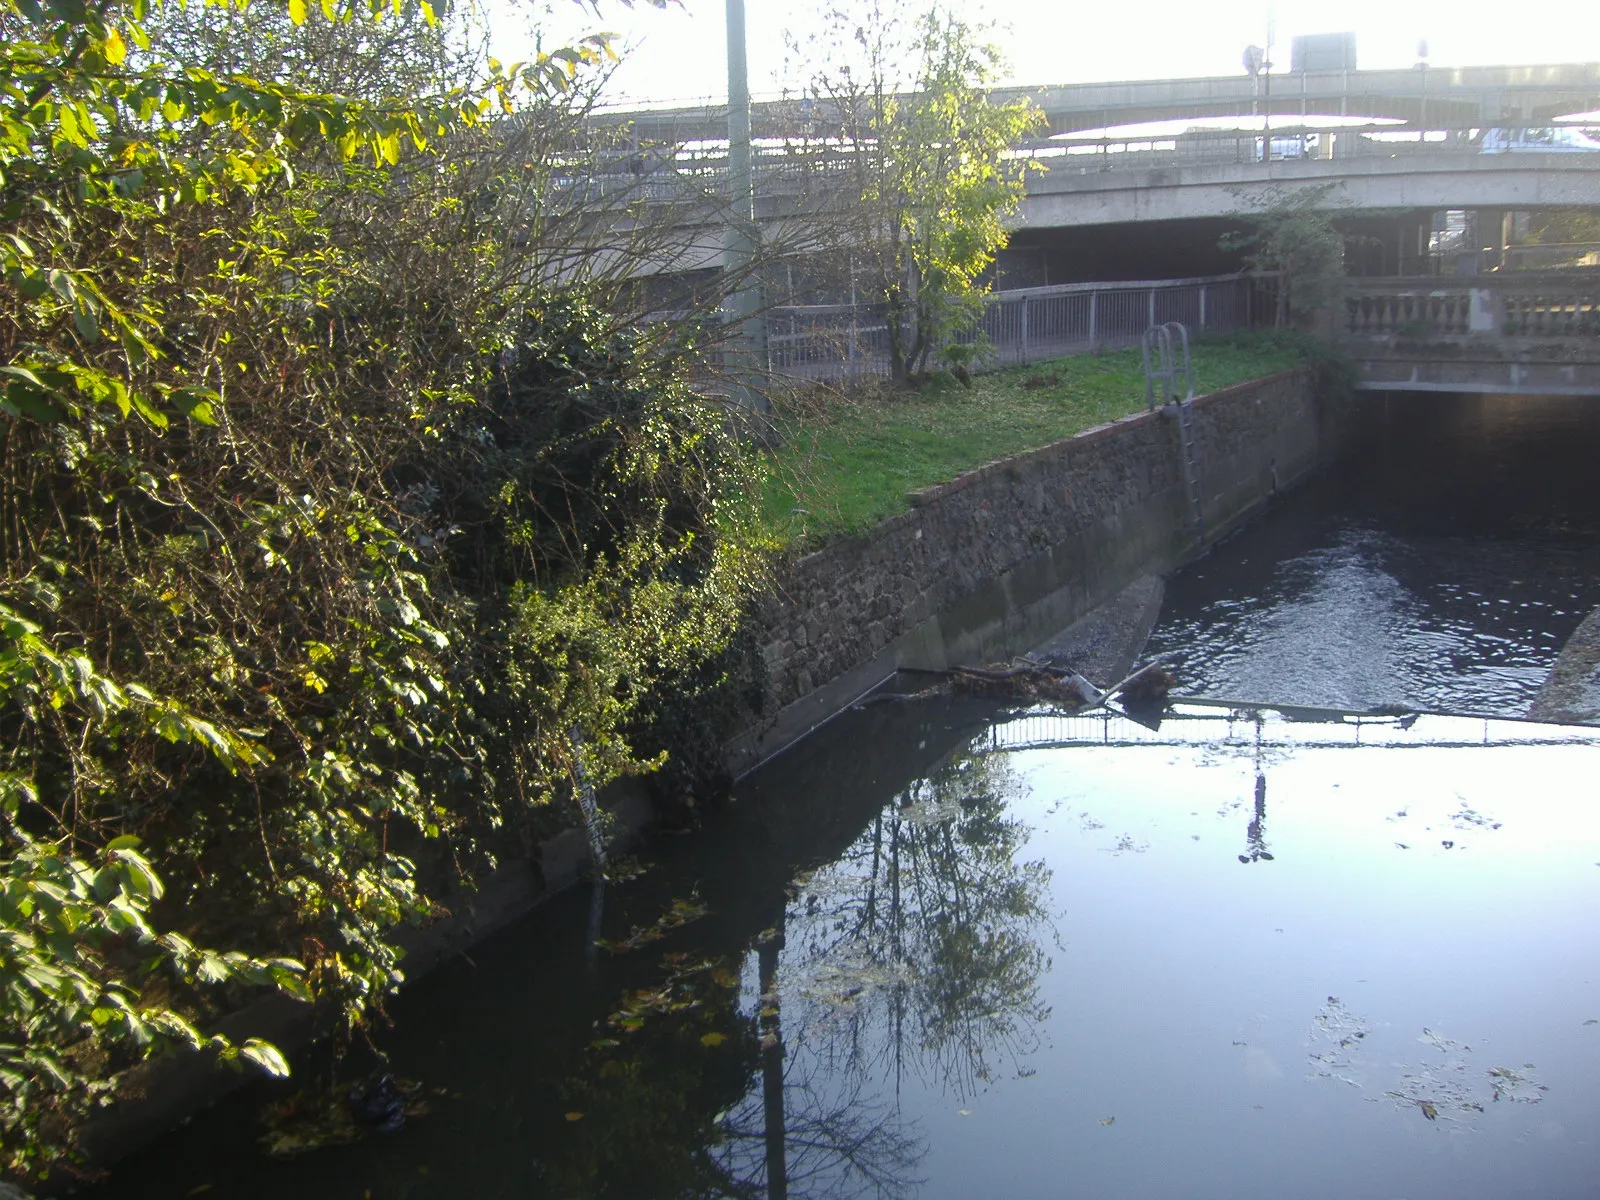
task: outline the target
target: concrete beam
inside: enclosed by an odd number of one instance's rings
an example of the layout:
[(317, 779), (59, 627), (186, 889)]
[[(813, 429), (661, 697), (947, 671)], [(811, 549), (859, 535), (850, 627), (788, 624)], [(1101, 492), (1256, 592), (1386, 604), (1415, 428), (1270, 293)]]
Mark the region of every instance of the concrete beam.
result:
[(1338, 340), (1339, 349), (1356, 370), (1357, 390), (1576, 396), (1600, 398), (1600, 338), (1541, 338), (1470, 335), (1463, 337), (1415, 342), (1408, 339), (1345, 337)]
[(1015, 228), (1034, 229), (1223, 217), (1240, 213), (1248, 196), (1273, 186), (1290, 187), (1334, 182), (1342, 185), (1330, 194), (1329, 208), (1354, 209), (1540, 208), (1593, 205), (1600, 194), (1600, 163), (1589, 163), (1587, 155), (1481, 155), (1473, 153), (1408, 156), (1398, 153), (1392, 158), (1314, 159), (1099, 170), (1088, 155), (1062, 159), (1049, 171), (1031, 176)]

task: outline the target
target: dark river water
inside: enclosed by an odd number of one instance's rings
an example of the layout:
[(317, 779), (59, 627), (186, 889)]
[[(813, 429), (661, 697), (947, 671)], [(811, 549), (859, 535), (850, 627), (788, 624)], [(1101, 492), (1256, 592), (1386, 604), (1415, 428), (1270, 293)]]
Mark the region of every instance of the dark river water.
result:
[(1571, 631), (1600, 600), (1600, 400), (1398, 395), (1375, 402), (1367, 437), (1338, 467), (1291, 495), (1273, 512), (1169, 582), (1163, 614), (1147, 649), (1172, 661), (1188, 694), (1361, 708), (1388, 703), (1449, 712), (1523, 715)]
[[(596, 948), (593, 893), (571, 891), (406, 990), (377, 1041), (430, 1109), (397, 1132), (284, 1158), (262, 1153), (264, 1107), (288, 1089), (249, 1089), (121, 1166), (104, 1196), (415, 1200), (463, 1197), (1030, 1197), (1387, 1200), (1593, 1200), (1600, 1171), (1600, 731), (1465, 715), (1365, 715), (1336, 711), (1388, 702), (1478, 714), (1519, 714), (1584, 607), (1600, 602), (1593, 475), (1598, 436), (1553, 404), (1460, 400), (1458, 408), (1391, 403), (1383, 438), (1171, 582), (1157, 641), (1191, 689), (1278, 705), (1180, 702), (1154, 728), (1108, 712), (1074, 718), (947, 698), (850, 711), (751, 777), (701, 831), (653, 843), (638, 874), (605, 887)], [(342, 1067), (344, 1081), (374, 1066), (364, 1050)]]

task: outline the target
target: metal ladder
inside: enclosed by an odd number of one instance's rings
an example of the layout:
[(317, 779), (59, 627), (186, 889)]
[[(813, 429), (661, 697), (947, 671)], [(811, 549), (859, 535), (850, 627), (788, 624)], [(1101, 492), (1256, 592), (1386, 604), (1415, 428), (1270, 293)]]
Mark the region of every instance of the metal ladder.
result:
[(1159, 384), (1160, 402), (1163, 413), (1170, 413), (1177, 420), (1181, 450), (1180, 461), (1184, 484), (1196, 533), (1202, 540), (1205, 535), (1205, 524), (1200, 489), (1200, 456), (1194, 429), (1192, 410), (1194, 393), (1189, 339), (1186, 327), (1179, 321), (1148, 328), (1143, 337), (1143, 360), (1147, 383), (1147, 410), (1155, 411)]

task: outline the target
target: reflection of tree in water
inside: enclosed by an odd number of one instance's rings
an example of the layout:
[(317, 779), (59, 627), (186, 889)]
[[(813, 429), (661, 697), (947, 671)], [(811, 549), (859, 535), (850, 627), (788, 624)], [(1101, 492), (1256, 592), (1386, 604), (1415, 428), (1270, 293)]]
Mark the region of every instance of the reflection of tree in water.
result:
[(687, 981), (695, 962), (678, 953), (681, 992), (632, 1031), (596, 1038), (584, 1069), (568, 1077), (560, 1102), (582, 1116), (567, 1126), (567, 1143), (543, 1176), (551, 1195), (669, 1195), (741, 1198), (900, 1196), (915, 1193), (926, 1142), (899, 1110), (899, 1085), (910, 1075), (965, 1097), (1036, 1049), (1047, 1010), (1039, 985), (1048, 961), (1039, 933), (1053, 930), (1044, 906), (1050, 876), (1042, 862), (1018, 862), (1030, 829), (1006, 812), (1006, 795), (1018, 787), (1002, 756), (956, 759), (905, 788), (834, 861), (797, 879), (778, 921), (752, 945), (759, 996), (713, 986), (718, 975), (735, 984), (734, 974), (708, 968)]
[(1038, 983), (1049, 962), (1037, 936), (1050, 925), (1043, 903), (1050, 875), (1043, 863), (1016, 861), (1030, 830), (1006, 812), (1005, 792), (1016, 789), (1001, 757), (957, 759), (909, 786), (836, 861), (799, 879), (781, 928), (759, 950), (764, 1087), (750, 1092), (725, 1120), (722, 1159), (730, 1176), (763, 1180), (766, 1195), (906, 1195), (924, 1146), (894, 1118), (899, 1086), (908, 1070), (966, 1097), (993, 1077), (998, 1055), (1019, 1064), (1038, 1044), (1047, 1010)]

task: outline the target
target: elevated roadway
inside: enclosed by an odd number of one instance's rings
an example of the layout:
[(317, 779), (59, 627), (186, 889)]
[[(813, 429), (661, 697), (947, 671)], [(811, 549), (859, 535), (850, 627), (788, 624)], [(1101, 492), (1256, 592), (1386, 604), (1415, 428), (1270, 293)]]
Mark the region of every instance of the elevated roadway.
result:
[[(1041, 108), (1053, 135), (1133, 122), (1269, 112), (1273, 115), (1319, 113), (1401, 120), (1413, 125), (1466, 126), (1548, 123), (1560, 115), (1600, 108), (1600, 62), (1509, 67), (1437, 67), (1408, 70), (1372, 70), (1275, 73), (1269, 81), (1243, 75), (1178, 79), (1050, 85), (996, 89), (992, 94), (1001, 101), (1025, 96)], [(719, 104), (667, 108), (609, 110), (596, 115), (596, 122), (627, 130), (635, 147), (717, 142), (727, 136), (727, 109)], [(788, 139), (826, 134), (830, 114), (826, 102), (793, 99), (758, 102), (753, 106), (752, 131), (757, 139)]]

